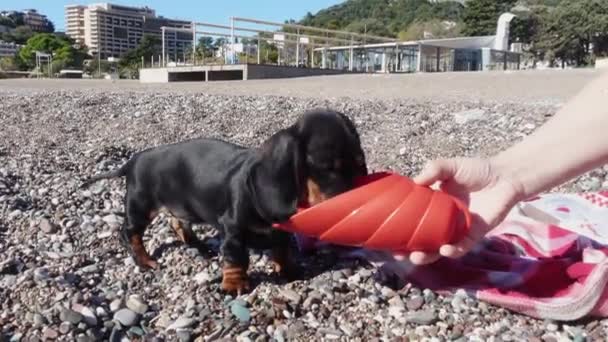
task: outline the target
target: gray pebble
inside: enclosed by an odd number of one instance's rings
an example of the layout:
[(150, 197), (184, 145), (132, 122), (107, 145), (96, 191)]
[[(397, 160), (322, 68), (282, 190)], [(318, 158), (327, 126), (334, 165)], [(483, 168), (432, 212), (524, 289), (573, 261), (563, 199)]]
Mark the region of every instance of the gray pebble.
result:
[(64, 335), (69, 333), (72, 329), (72, 323), (68, 322), (62, 322), (59, 327), (59, 332)]
[(188, 317), (182, 316), (179, 317), (179, 318), (166, 328), (166, 330), (170, 331), (171, 330), (177, 330), (191, 327), (197, 322), (193, 319)]
[(43, 336), (42, 334), (43, 339), (50, 340), (55, 340), (59, 337), (59, 333), (55, 330), (47, 327), (43, 331)]
[(188, 342), (192, 340), (192, 333), (193, 333), (192, 329), (179, 329), (176, 334), (180, 342)]
[(404, 308), (405, 306), (404, 302), (403, 301), (399, 296), (394, 296), (396, 297), (393, 297), (388, 300), (388, 304), (392, 307)]
[(97, 318), (93, 310), (88, 307), (78, 304), (74, 304), (72, 308), (83, 316), (83, 320), (87, 325), (91, 326), (95, 326), (99, 323), (98, 322)]
[(423, 310), (414, 312), (406, 313), (406, 321), (414, 324), (421, 325), (428, 325), (432, 324), (437, 321), (437, 315), (434, 309)]
[(45, 323), (46, 322), (45, 318), (41, 315), (37, 313), (33, 315), (33, 324), (34, 328), (38, 328), (42, 327)]
[(72, 324), (76, 325), (82, 321), (83, 320), (83, 316), (79, 313), (67, 308), (63, 308), (60, 313), (60, 319), (64, 322), (68, 322)]
[(408, 299), (406, 303), (408, 310), (412, 310), (414, 311), (419, 309), (423, 306), (424, 302), (424, 301), (423, 297), (416, 295), (409, 299)]
[(41, 220), (39, 226), (40, 230), (46, 234), (53, 234), (57, 232), (57, 230), (56, 226), (47, 219), (45, 218)]
[(80, 269), (81, 272), (86, 273), (97, 273), (99, 270), (98, 266), (96, 264), (92, 264), (84, 267)]
[(279, 292), (280, 296), (281, 296), (286, 299), (295, 304), (299, 304), (301, 300), (301, 295), (296, 292), (290, 289), (281, 289)]
[(119, 310), (122, 306), (122, 300), (120, 299), (116, 299), (111, 302), (109, 308), (110, 306), (110, 311), (114, 313)]
[(136, 313), (143, 315), (143, 314), (147, 312), (148, 308), (147, 304), (140, 296), (136, 295), (130, 295), (126, 302), (127, 309), (128, 308)]
[(139, 318), (138, 314), (128, 309), (122, 309), (117, 311), (114, 315), (113, 320), (118, 322), (122, 325), (128, 327), (135, 325), (139, 320)]

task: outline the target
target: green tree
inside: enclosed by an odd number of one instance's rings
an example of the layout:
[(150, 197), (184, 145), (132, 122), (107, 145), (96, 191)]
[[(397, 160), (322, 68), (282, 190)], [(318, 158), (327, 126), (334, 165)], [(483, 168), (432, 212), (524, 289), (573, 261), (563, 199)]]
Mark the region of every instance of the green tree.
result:
[(208, 36), (204, 36), (199, 38), (197, 45), (197, 57), (200, 58), (204, 56), (205, 58), (213, 56), (214, 50), (215, 52), (215, 48), (213, 45), (213, 38)]
[(0, 71), (14, 71), (19, 69), (18, 64), (15, 57), (3, 57), (1, 58), (0, 59)]
[(119, 60), (118, 65), (120, 71), (122, 75), (128, 78), (137, 78), (139, 74), (139, 69), (141, 66), (143, 56), (143, 61), (150, 60), (152, 56), (156, 56), (162, 53), (161, 41), (158, 37), (150, 35), (144, 35), (141, 40), (137, 48), (130, 50)]
[(101, 73), (107, 73), (111, 71), (112, 67), (111, 68), (111, 63), (106, 60), (101, 60), (100, 62), (98, 58), (93, 58), (89, 60), (84, 64), (84, 66), (83, 71), (91, 75), (97, 75), (99, 78), (99, 72), (101, 69)]
[(271, 64), (279, 62), (278, 61), (278, 50), (276, 46), (263, 39), (261, 40), (260, 41), (260, 56), (262, 63), (267, 63)]
[[(411, 24), (406, 30), (399, 33), (398, 38), (402, 41), (408, 41), (429, 38), (437, 39), (438, 38), (445, 38), (456, 37), (460, 35), (460, 25), (452, 22), (444, 22), (437, 19), (433, 19), (423, 22), (417, 21)], [(424, 35), (429, 33), (430, 37)]]
[(72, 46), (70, 40), (47, 33), (38, 33), (31, 37), (23, 48), (19, 52), (19, 57), (24, 64), (31, 68), (35, 67), (35, 57), (36, 51), (38, 51), (51, 54), (54, 60), (58, 62), (60, 61), (67, 65), (73, 66), (77, 63), (78, 53)]
[(9, 42), (13, 42), (17, 44), (24, 45), (28, 40), (30, 38), (35, 34), (29, 27), (25, 26), (19, 26), (12, 31), (8, 32), (0, 33), (0, 40)]
[(572, 2), (566, 0), (549, 13), (543, 27), (543, 31), (538, 44), (541, 49), (550, 56), (570, 64), (581, 66), (592, 64), (595, 56), (608, 54), (606, 43), (608, 39), (608, 0), (580, 0)]
[(389, 36), (393, 33), (390, 32), (388, 27), (386, 27), (384, 23), (377, 19), (371, 18), (354, 21), (347, 25), (344, 30), (361, 34), (365, 33), (383, 36)]
[(360, 33), (367, 28), (367, 34), (394, 37), (400, 32), (405, 31), (415, 21), (428, 21), (432, 19), (459, 21), (464, 7), (457, 2), (436, 2), (431, 3), (427, 0), (350, 0), (320, 11), (315, 14), (308, 13), (299, 23), (304, 25), (334, 29), (342, 29)]
[(463, 34), (469, 36), (479, 36), (495, 34), (498, 19), (501, 14), (510, 10), (515, 4), (517, 0), (468, 0), (462, 15), (464, 24)]

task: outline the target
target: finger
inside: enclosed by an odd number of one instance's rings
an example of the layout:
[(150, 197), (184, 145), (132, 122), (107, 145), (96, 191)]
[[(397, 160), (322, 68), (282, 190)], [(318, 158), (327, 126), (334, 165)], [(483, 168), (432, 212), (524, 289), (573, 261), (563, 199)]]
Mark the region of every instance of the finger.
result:
[(409, 256), (410, 262), (411, 262), (416, 265), (426, 265), (434, 262), (438, 260), (441, 256), (442, 255), (436, 254), (432, 254), (416, 251), (418, 252), (412, 252)]
[(440, 248), (439, 253), (442, 256), (450, 258), (459, 258), (467, 254), (475, 245), (476, 241), (469, 237), (467, 237), (461, 241), (456, 244), (445, 245)]
[(393, 255), (394, 259), (398, 261), (405, 261), (409, 259), (409, 254), (398, 253)]
[(420, 174), (419, 174), (412, 179), (417, 184), (425, 186), (429, 186), (433, 184), (438, 181), (446, 180), (451, 178), (455, 175), (456, 171), (456, 166), (453, 160), (443, 159), (439, 159), (430, 162), (424, 167)]

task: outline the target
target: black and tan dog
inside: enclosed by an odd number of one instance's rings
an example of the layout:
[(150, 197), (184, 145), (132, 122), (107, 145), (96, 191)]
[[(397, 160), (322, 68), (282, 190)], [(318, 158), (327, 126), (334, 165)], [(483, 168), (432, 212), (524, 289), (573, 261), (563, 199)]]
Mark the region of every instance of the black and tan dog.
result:
[(112, 172), (95, 176), (84, 182), (83, 187), (102, 179), (126, 176), (126, 193), (125, 200), (126, 218), (121, 233), (121, 240), (140, 267), (157, 268), (157, 264), (146, 251), (142, 238), (146, 228), (161, 210), (171, 214), (171, 226), (183, 242), (190, 244), (197, 241), (190, 224), (209, 224), (217, 228), (223, 236), (221, 251), (223, 258), (223, 272), (222, 289), (231, 292), (241, 292), (248, 289), (247, 271), (249, 260), (248, 247), (271, 249), (275, 270), (288, 277), (292, 277), (295, 269), (289, 246), (289, 234), (273, 228), (272, 224), (286, 220), (295, 213), (299, 204), (313, 205), (352, 188), (355, 177), (367, 174), (366, 160), (356, 128), (346, 115), (331, 111), (314, 111), (303, 114), (293, 125), (274, 134), (258, 148), (247, 148), (219, 140), (202, 138), (153, 148), (137, 153), (122, 167)]

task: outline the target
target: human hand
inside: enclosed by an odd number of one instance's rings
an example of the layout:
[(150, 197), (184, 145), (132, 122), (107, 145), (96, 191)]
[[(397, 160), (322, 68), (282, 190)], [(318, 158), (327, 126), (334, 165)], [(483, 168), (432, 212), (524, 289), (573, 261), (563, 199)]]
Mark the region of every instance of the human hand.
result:
[(440, 189), (460, 199), (468, 207), (472, 217), (472, 224), (469, 234), (457, 243), (442, 245), (438, 253), (427, 253), (416, 250), (408, 255), (394, 255), (399, 261), (407, 258), (416, 265), (422, 265), (434, 262), (441, 257), (459, 258), (472, 249), (488, 232), (499, 224), (518, 201), (520, 194), (524, 192), (518, 182), (502, 172), (500, 168), (489, 159), (472, 158), (437, 159), (427, 164), (420, 174), (413, 179), (415, 183), (426, 186), (430, 186), (437, 182), (441, 182)]

